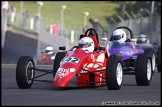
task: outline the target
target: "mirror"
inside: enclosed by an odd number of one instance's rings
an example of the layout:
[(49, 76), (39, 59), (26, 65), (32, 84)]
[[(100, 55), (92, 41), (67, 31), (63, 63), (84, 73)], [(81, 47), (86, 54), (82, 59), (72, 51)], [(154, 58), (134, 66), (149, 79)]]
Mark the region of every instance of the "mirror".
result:
[(61, 46), (63, 47), (59, 47), (59, 50), (64, 50), (62, 51), (66, 50), (66, 46)]

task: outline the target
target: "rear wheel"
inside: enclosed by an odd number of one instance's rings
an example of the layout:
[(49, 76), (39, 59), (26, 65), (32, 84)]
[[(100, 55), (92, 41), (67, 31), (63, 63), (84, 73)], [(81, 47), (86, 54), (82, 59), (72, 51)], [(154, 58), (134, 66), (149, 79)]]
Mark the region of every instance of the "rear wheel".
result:
[(156, 58), (154, 50), (151, 48), (147, 49), (145, 49), (145, 52), (144, 50), (145, 54), (148, 54), (149, 58), (151, 58), (152, 69), (154, 73), (155, 69), (156, 63)]
[(106, 68), (106, 84), (108, 89), (111, 90), (119, 90), (121, 87), (121, 85), (123, 81), (123, 68), (120, 60), (121, 58), (117, 56), (113, 57), (110, 57), (110, 58), (107, 63)]
[(137, 85), (141, 85), (145, 86), (150, 85), (150, 84), (152, 77), (153, 73), (152, 66), (151, 61), (152, 63), (152, 58), (149, 57), (148, 54), (141, 54), (137, 56), (136, 64), (135, 69), (135, 76)]
[(65, 57), (66, 53), (67, 52), (58, 52), (55, 57), (53, 65), (53, 69), (54, 73), (53, 76), (54, 78), (57, 71), (60, 66), (60, 64), (61, 60)]
[(31, 87), (33, 83), (35, 72), (35, 70), (33, 69), (35, 66), (33, 60), (30, 56), (23, 56), (19, 58), (16, 69), (16, 80), (18, 87), (23, 89), (27, 89)]

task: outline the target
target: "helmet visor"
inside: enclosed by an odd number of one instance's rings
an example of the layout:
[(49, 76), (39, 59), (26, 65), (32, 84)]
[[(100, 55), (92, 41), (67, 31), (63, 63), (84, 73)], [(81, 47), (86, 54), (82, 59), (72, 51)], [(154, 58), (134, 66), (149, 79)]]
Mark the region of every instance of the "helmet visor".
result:
[(112, 36), (112, 40), (119, 40), (123, 38), (124, 37), (124, 33), (123, 35), (116, 35)]
[(87, 48), (91, 46), (91, 43), (87, 43), (89, 42), (86, 43), (82, 44), (84, 43), (79, 43), (79, 48)]
[(54, 51), (50, 50), (45, 50), (45, 53), (50, 54), (54, 53)]
[(146, 43), (147, 42), (147, 38), (143, 37), (140, 37), (137, 39), (137, 43)]

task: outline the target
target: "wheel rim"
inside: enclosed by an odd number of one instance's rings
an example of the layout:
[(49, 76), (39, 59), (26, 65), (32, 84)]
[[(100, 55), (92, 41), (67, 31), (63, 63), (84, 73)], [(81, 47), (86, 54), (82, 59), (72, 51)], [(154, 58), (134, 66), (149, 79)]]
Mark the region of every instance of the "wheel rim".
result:
[(26, 77), (28, 84), (31, 84), (32, 82), (32, 80), (34, 76), (34, 69), (32, 69), (34, 66), (32, 62), (31, 61), (27, 64), (26, 73)]
[(151, 78), (151, 62), (148, 58), (147, 67), (147, 79), (150, 80)]
[(121, 85), (123, 76), (123, 71), (121, 63), (118, 63), (116, 71), (116, 76), (118, 85)]
[(156, 64), (155, 59), (155, 54), (153, 52), (152, 59), (152, 68), (154, 72), (155, 70), (155, 62)]

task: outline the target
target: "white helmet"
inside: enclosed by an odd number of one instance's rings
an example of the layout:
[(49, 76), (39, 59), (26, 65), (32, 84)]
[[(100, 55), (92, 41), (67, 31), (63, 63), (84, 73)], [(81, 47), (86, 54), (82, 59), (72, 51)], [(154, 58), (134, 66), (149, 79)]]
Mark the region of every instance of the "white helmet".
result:
[(49, 55), (54, 53), (54, 51), (53, 47), (49, 45), (49, 47), (48, 45), (45, 49), (45, 53), (49, 54)]
[(112, 40), (113, 41), (117, 42), (122, 43), (126, 41), (126, 34), (124, 30), (120, 29), (116, 29), (113, 33)]
[(140, 34), (137, 39), (137, 43), (147, 43), (148, 38), (147, 35), (143, 34)]
[(84, 38), (80, 39), (79, 44), (79, 48), (81, 48), (81, 49), (86, 51), (93, 52), (94, 50), (94, 42), (91, 38), (87, 37), (82, 37)]

